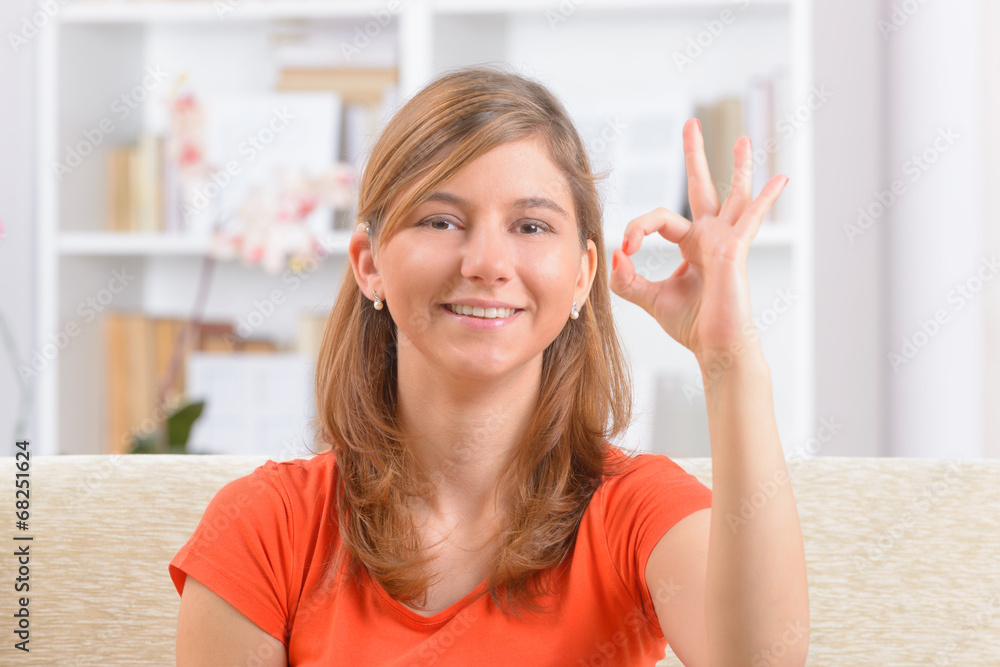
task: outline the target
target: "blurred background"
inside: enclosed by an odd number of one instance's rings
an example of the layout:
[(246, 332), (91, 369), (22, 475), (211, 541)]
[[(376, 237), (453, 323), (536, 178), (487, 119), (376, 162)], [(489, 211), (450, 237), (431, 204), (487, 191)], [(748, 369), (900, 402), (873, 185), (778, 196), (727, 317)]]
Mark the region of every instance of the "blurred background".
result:
[[(548, 85), (573, 115), (596, 169), (611, 169), (602, 185), (608, 250), (619, 245), (626, 222), (660, 205), (688, 216), (681, 128), (687, 118), (699, 117), (719, 198), (728, 195), (734, 141), (745, 133), (754, 144), (754, 194), (776, 173), (791, 179), (754, 241), (749, 261), (754, 317), (771, 371), (778, 428), (786, 456), (889, 456), (967, 459), (1000, 456), (1000, 222), (987, 197), (999, 177), (1000, 131), (1000, 5), (984, 1), (766, 0), (5, 0), (0, 7), (0, 91), (0, 453), (12, 455), (15, 441), (28, 438), (36, 455), (163, 452), (265, 454), (277, 459), (309, 456), (313, 366), (326, 316), (339, 286), (366, 149), (395, 110), (442, 69), (483, 62), (504, 62)], [(636, 420), (623, 445), (678, 456), (710, 456), (704, 391), (696, 361), (639, 308), (615, 297), (615, 315), (627, 344), (635, 382)], [(632, 260), (650, 281), (670, 276), (681, 257), (665, 239), (649, 236)]]

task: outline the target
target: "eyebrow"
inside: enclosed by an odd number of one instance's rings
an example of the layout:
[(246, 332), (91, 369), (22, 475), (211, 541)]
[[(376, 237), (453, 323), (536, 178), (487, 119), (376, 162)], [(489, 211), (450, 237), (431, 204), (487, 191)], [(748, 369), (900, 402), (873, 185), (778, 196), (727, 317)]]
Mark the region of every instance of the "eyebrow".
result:
[[(542, 197), (526, 197), (514, 201), (511, 206), (512, 209), (543, 208), (552, 210), (560, 214), (565, 217), (568, 217), (568, 213), (561, 207), (552, 200)], [(470, 202), (458, 196), (451, 193), (439, 191), (431, 194), (423, 201), (441, 201), (468, 208), (472, 206)]]

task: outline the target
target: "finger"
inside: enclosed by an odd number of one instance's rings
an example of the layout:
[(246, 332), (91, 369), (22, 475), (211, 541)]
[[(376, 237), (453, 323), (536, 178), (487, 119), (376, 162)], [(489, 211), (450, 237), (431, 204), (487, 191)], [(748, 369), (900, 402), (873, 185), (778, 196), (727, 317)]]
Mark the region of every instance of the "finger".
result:
[(685, 125), (683, 131), (684, 147), (688, 189), (688, 195), (692, 213), (692, 220), (698, 220), (706, 216), (714, 216), (718, 214), (720, 208), (718, 195), (710, 174), (700, 125), (696, 119), (690, 119)]
[(628, 223), (624, 232), (623, 249), (629, 256), (640, 248), (644, 237), (653, 232), (659, 232), (662, 237), (678, 245), (693, 225), (689, 220), (663, 207), (659, 207), (634, 219)]
[(654, 289), (649, 281), (635, 271), (634, 265), (630, 257), (620, 249), (616, 248), (613, 252), (612, 270), (609, 282), (610, 289), (623, 298), (636, 304), (651, 313), (652, 305), (654, 301)]
[(743, 236), (748, 234), (751, 239), (755, 236), (766, 213), (771, 207), (782, 192), (789, 180), (787, 176), (780, 175), (771, 179), (765, 186), (757, 198), (738, 220), (734, 228), (738, 235)]
[(720, 217), (727, 217), (733, 225), (737, 222), (752, 199), (752, 178), (753, 170), (752, 149), (750, 139), (745, 136), (740, 136), (736, 142), (734, 149), (734, 167), (731, 182), (731, 190), (720, 212)]

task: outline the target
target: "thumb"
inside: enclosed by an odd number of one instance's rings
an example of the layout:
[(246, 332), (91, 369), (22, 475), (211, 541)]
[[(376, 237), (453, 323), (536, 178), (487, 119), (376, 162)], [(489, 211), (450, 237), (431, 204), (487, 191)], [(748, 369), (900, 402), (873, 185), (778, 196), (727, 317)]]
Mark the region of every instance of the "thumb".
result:
[(619, 248), (616, 248), (613, 253), (612, 269), (609, 282), (609, 286), (614, 293), (627, 300), (632, 302), (650, 313), (654, 299), (654, 290), (651, 282), (636, 272), (631, 258)]

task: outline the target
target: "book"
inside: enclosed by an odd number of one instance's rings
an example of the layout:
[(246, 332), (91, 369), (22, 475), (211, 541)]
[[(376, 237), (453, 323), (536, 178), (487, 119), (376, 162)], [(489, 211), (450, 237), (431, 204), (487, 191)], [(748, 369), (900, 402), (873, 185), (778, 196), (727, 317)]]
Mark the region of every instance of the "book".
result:
[(162, 137), (144, 131), (134, 143), (112, 147), (107, 156), (107, 229), (114, 231), (141, 231), (146, 232), (161, 231), (165, 228), (164, 221), (165, 206), (164, 199), (164, 142)]
[[(734, 165), (734, 146), (739, 137), (745, 135), (750, 138), (753, 152), (753, 198), (757, 197), (770, 179), (780, 173), (786, 173), (783, 166), (788, 162), (782, 144), (787, 137), (782, 136), (780, 121), (785, 118), (787, 106), (787, 74), (782, 70), (777, 70), (772, 75), (751, 77), (742, 93), (696, 105), (695, 115), (701, 123), (707, 161), (721, 204), (730, 194)], [(787, 204), (780, 197), (765, 215), (762, 225), (786, 218)]]
[(108, 185), (107, 205), (108, 211), (108, 228), (113, 231), (128, 231), (131, 227), (131, 217), (129, 159), (130, 148), (126, 146), (114, 146), (109, 150), (107, 175)]
[[(774, 176), (772, 154), (775, 147), (773, 141), (773, 83), (769, 77), (754, 77), (749, 82), (745, 97), (743, 125), (745, 129), (744, 133), (750, 138), (753, 155), (753, 188), (752, 195), (755, 199), (770, 179)], [(761, 224), (769, 223), (773, 215), (773, 208), (766, 212)]]
[(276, 88), (280, 91), (330, 91), (338, 93), (344, 104), (356, 104), (377, 106), (382, 103), (386, 90), (398, 84), (398, 68), (345, 68), (287, 68), (281, 71)]
[(299, 355), (310, 360), (313, 364), (317, 362), (329, 313), (305, 313), (299, 316), (296, 350)]
[(131, 424), (128, 405), (129, 397), (128, 359), (125, 353), (128, 337), (126, 333), (123, 318), (114, 314), (109, 314), (104, 321), (106, 371), (106, 426), (108, 442), (107, 454), (126, 454), (129, 447), (129, 432)]
[(699, 105), (695, 111), (701, 125), (708, 168), (717, 192), (720, 204), (726, 200), (730, 192), (734, 163), (734, 155), (733, 151), (736, 141), (743, 132), (743, 121), (742, 100), (737, 97), (728, 97), (707, 105)]
[(154, 318), (140, 311), (110, 311), (104, 316), (106, 422), (107, 454), (128, 454), (134, 437), (147, 435), (159, 426), (171, 411), (185, 400), (187, 393), (187, 360), (196, 352), (227, 354), (242, 352), (275, 353), (279, 348), (274, 342), (266, 340), (240, 340), (233, 337), (234, 326), (228, 322), (208, 322), (193, 324), (184, 318)]
[(380, 126), (380, 120), (394, 99), (399, 80), (398, 68), (393, 67), (342, 68), (286, 68), (280, 74), (277, 89), (284, 91), (328, 91), (336, 93), (342, 100), (343, 108), (339, 129), (340, 147), (337, 159), (353, 166), (356, 174), (360, 174), (364, 156), (370, 148)]

